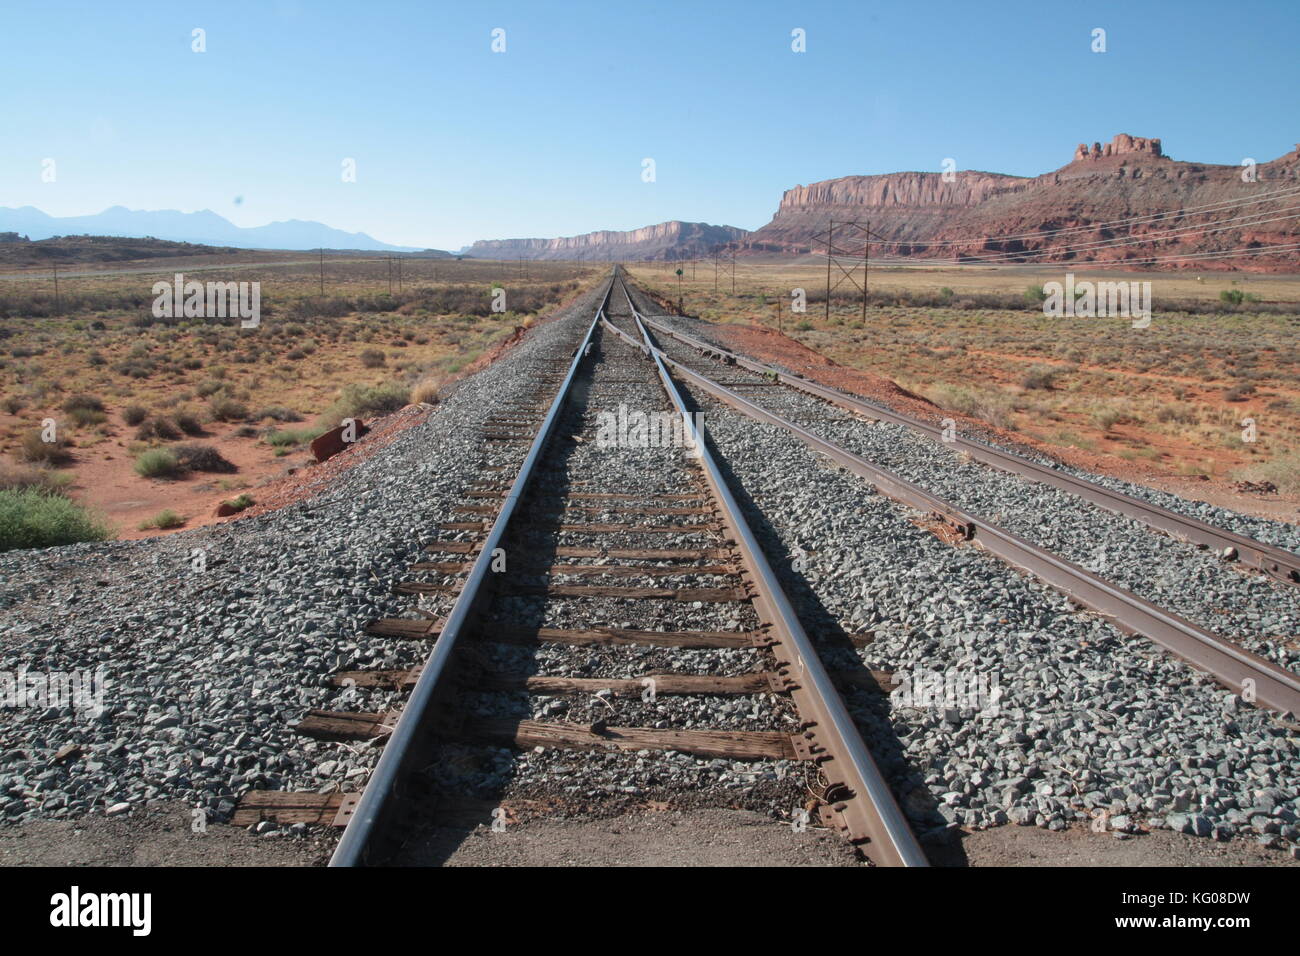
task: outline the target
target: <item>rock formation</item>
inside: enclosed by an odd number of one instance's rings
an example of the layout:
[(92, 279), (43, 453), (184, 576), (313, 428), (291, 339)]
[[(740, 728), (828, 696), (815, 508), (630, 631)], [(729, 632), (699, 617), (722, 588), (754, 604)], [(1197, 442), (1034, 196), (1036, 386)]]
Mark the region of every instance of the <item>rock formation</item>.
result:
[(599, 231), (571, 237), (544, 239), (481, 240), (474, 243), (464, 254), (479, 258), (517, 259), (553, 259), (609, 261), (647, 259), (678, 259), (709, 255), (717, 248), (747, 235), (747, 230), (729, 226), (672, 221), (628, 231)]
[[(1249, 206), (1229, 206), (1160, 218), (1142, 218), (1206, 205), (1249, 199), (1263, 191), (1300, 186), (1300, 149), (1257, 167), (1257, 182), (1242, 182), (1240, 167), (1180, 162), (1165, 157), (1160, 140), (1120, 134), (1106, 144), (1079, 145), (1072, 163), (1033, 178), (960, 170), (946, 182), (940, 173), (910, 172), (840, 178), (787, 189), (771, 222), (742, 239), (742, 253), (823, 254), (829, 223), (863, 222), (881, 241), (872, 246), (872, 257), (951, 259), (969, 262), (1101, 262), (1173, 269), (1239, 269), (1255, 271), (1298, 271), (1300, 258), (1295, 251), (1205, 260), (1178, 260), (1174, 257), (1300, 242), (1300, 221), (1284, 219), (1266, 223), (1236, 222), (1222, 230), (1215, 228), (1227, 217), (1276, 216), (1286, 198)], [(861, 250), (861, 236), (847, 224), (841, 234), (844, 250)], [(1103, 225), (1137, 219), (1133, 224)], [(1157, 264), (1142, 261), (1162, 256)]]
[(1161, 139), (1156, 138), (1134, 137), (1128, 134), (1117, 134), (1111, 142), (1104, 145), (1095, 142), (1090, 151), (1085, 143), (1077, 145), (1074, 155), (1074, 161), (1097, 159), (1134, 153), (1140, 153), (1155, 157), (1162, 157)]

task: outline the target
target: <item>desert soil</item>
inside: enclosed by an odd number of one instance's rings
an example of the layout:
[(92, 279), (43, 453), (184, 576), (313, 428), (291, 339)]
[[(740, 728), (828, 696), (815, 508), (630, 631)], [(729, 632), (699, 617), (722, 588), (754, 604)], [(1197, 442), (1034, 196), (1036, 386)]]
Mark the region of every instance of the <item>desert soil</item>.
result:
[[(535, 817), (496, 833), (488, 826), (437, 831), (412, 856), (422, 862), (452, 866), (687, 866), (692, 867), (859, 866), (849, 848), (829, 831), (813, 828), (800, 832), (752, 811), (711, 809), (649, 811), (614, 817)], [(318, 830), (301, 837), (259, 836), (233, 826), (212, 824), (202, 833), (191, 832), (190, 809), (178, 803), (120, 817), (37, 823), (0, 829), (0, 866), (315, 866), (327, 862), (335, 836)], [(1056, 833), (1034, 827), (1005, 827), (965, 834), (949, 845), (926, 847), (933, 865), (983, 867), (1014, 866), (1143, 867), (1300, 866), (1300, 861), (1241, 839), (1222, 844), (1162, 830), (1124, 840), (1078, 828)]]

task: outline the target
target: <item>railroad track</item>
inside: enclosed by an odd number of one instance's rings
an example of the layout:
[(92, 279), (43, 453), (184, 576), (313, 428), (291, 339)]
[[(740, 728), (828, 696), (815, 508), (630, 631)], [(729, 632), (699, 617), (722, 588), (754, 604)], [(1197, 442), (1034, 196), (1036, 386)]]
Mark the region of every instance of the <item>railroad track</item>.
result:
[[(639, 335), (650, 341), (658, 360), (693, 389), (753, 419), (783, 428), (819, 453), (870, 482), (881, 493), (946, 524), (955, 539), (977, 544), (1013, 566), (1028, 572), (1085, 607), (1109, 617), (1121, 630), (1148, 638), (1246, 697), (1283, 714), (1300, 714), (1300, 678), (1221, 635), (1208, 630), (938, 496), (856, 454), (841, 445), (719, 382), (716, 375), (667, 352), (655, 334), (712, 359), (712, 368), (737, 366), (857, 414), (901, 424), (940, 441), (939, 431), (924, 423), (731, 353), (644, 316), (633, 305), (630, 328), (615, 330), (632, 341)], [(987, 464), (1070, 491), (1100, 507), (1133, 517), (1170, 534), (1213, 547), (1230, 547), (1279, 582), (1295, 584), (1300, 557), (1047, 468), (1001, 450), (966, 439), (958, 447)]]
[[(617, 274), (606, 284), (597, 313), (571, 353), (553, 355), (556, 371), (543, 377), (533, 402), (498, 410), (484, 432), (483, 480), (465, 491), (465, 505), (426, 547), (428, 554), (395, 589), (419, 601), (442, 595), (453, 602), (445, 617), (377, 621), (370, 628), (377, 635), (434, 643), (425, 663), (412, 671), (338, 673), (335, 684), (410, 690), (399, 714), (312, 711), (297, 732), (328, 739), (383, 741), (383, 752), (362, 795), (328, 803), (346, 826), (330, 864), (338, 867), (408, 860), (458, 797), (484, 797), (451, 771), (469, 751), (480, 761), (508, 746), (517, 754), (514, 783), (526, 793), (531, 767), (558, 752), (570, 759), (628, 760), (614, 772), (656, 777), (656, 760), (727, 760), (751, 768), (739, 774), (749, 802), (795, 815), (811, 790), (813, 811), (878, 865), (926, 865), (926, 858), (840, 697), (839, 686), (888, 688), (889, 675), (827, 670), (745, 520), (711, 450), (700, 440), (679, 387), (649, 340), (627, 340), (605, 315), (632, 317), (631, 301)], [(614, 450), (601, 446), (606, 410), (650, 411), (681, 440), (649, 445), (619, 434)], [(740, 705), (717, 709), (706, 702), (728, 700)]]
[(885, 421), (902, 426), (993, 468), (1065, 491), (1106, 510), (1133, 519), (1179, 539), (1205, 547), (1257, 569), (1282, 583), (1300, 587), (1300, 555), (1176, 512), (1144, 500), (1033, 461), (1025, 457), (954, 431), (946, 437), (943, 430), (924, 420), (729, 351), (637, 313), (648, 329), (681, 343), (718, 362), (746, 370), (870, 420)]

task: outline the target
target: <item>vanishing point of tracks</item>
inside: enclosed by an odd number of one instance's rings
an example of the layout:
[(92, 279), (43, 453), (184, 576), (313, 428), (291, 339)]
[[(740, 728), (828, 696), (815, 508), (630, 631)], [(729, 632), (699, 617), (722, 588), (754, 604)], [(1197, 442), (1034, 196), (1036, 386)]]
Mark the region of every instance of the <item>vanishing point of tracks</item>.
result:
[[(426, 663), (412, 671), (340, 673), (334, 682), (410, 690), (400, 715), (319, 711), (308, 716), (299, 731), (328, 738), (387, 740), (363, 795), (343, 800), (336, 822), (347, 821), (331, 865), (361, 865), (402, 859), (403, 847), (438, 823), (448, 788), (434, 785), (439, 766), (459, 744), (513, 748), (525, 755), (547, 751), (625, 753), (644, 764), (682, 754), (776, 768), (766, 779), (800, 779), (800, 787), (771, 787), (773, 801), (814, 794), (808, 805), (877, 865), (925, 865), (926, 859), (836, 688), (887, 683), (887, 675), (826, 670), (690, 415), (694, 407), (678, 381), (754, 419), (780, 426), (884, 494), (945, 523), (961, 540), (972, 541), (1130, 631), (1147, 637), (1233, 688), (1252, 687), (1259, 704), (1284, 713), (1300, 713), (1300, 681), (1292, 673), (1027, 541), (978, 518), (735, 392), (661, 349), (655, 334), (867, 417), (889, 419), (891, 412), (722, 351), (642, 316), (617, 269), (585, 334), (540, 375), (532, 403), (498, 410), (487, 426), (480, 482), (465, 492), (462, 520), (447, 522), (398, 592), (454, 598), (442, 619), (376, 621), (372, 633), (434, 642)], [(1243, 560), (1287, 583), (1297, 583), (1294, 556), (972, 442), (972, 458), (1073, 491), (1092, 503), (1204, 545), (1234, 547)], [(628, 408), (651, 419), (676, 441), (627, 440)], [(712, 710), (681, 706), (691, 698), (739, 700), (746, 706)]]

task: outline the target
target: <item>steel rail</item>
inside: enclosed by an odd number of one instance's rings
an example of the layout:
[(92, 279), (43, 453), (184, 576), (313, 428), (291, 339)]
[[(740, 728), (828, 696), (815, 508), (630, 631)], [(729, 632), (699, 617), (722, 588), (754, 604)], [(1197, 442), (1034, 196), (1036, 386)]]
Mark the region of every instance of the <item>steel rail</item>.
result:
[(756, 609), (776, 642), (773, 651), (791, 661), (781, 661), (779, 672), (788, 679), (790, 692), (803, 722), (808, 756), (815, 760), (830, 786), (830, 818), (876, 865), (928, 866), (928, 861), (833, 682), (755, 538), (703, 438), (695, 428), (684, 401), (665, 364), (663, 354), (649, 343), (648, 333), (640, 327), (648, 342), (640, 344), (604, 318), (604, 325), (652, 358), (664, 389), (683, 422), (719, 513), (720, 521), (741, 554), (750, 578)]
[(435, 697), (440, 693), (447, 665), (462, 634), (467, 631), (478, 612), (492, 561), (492, 553), (500, 544), (549, 439), (610, 296), (614, 282), (611, 278), (591, 323), (535, 437), (517, 475), (453, 605), (397, 723), (329, 862), (330, 867), (360, 866), (368, 864), (385, 827), (392, 822), (402, 785), (413, 763), (421, 759), (418, 744), (426, 735)]
[(733, 392), (666, 355), (652, 344), (651, 349), (685, 379), (728, 405), (757, 420), (781, 427), (846, 469), (872, 482), (881, 493), (914, 509), (934, 515), (1003, 560), (1031, 574), (1085, 606), (1111, 618), (1119, 629), (1150, 639), (1244, 696), (1283, 714), (1300, 714), (1300, 677), (1179, 616), (1172, 613), (1028, 541), (955, 506), (917, 486)]
[(1259, 569), (1278, 581), (1300, 586), (1300, 555), (1178, 513), (1147, 501), (1052, 468), (1015, 453), (962, 436), (944, 439), (942, 430), (922, 420), (797, 375), (791, 374), (693, 337), (641, 315), (633, 306), (634, 313), (653, 329), (726, 364), (734, 364), (761, 375), (775, 378), (782, 384), (828, 402), (844, 410), (907, 427), (991, 467), (1066, 491), (1106, 510), (1136, 520), (1175, 537), (1225, 553), (1231, 548), (1243, 563)]

